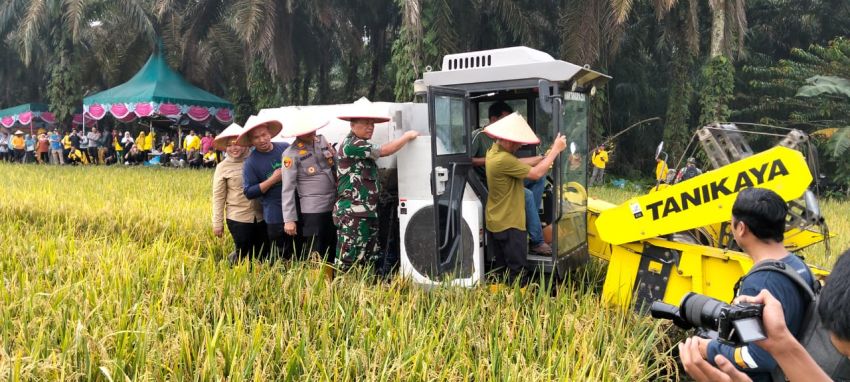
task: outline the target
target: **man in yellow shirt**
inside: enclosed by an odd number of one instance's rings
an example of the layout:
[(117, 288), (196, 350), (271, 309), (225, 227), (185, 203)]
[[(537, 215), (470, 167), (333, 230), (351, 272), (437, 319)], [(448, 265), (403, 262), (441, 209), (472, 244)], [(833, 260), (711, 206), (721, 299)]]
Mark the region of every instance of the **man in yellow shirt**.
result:
[(489, 245), (496, 260), (496, 267), (506, 272), (508, 282), (518, 281), (523, 284), (529, 281), (527, 266), (528, 237), (526, 227), (524, 179), (537, 180), (545, 177), (550, 167), (566, 147), (566, 138), (559, 133), (547, 155), (529, 164), (521, 161), (515, 156), (516, 151), (524, 144), (539, 144), (540, 141), (520, 113), (513, 113), (486, 127), (483, 132), (496, 141), (486, 153), (485, 164), (488, 192), (485, 215), (486, 228), (490, 237)]
[(25, 163), (24, 162), (26, 151), (25, 141), (24, 134), (21, 130), (17, 130), (13, 135), (11, 139), (11, 146), (13, 150), (14, 157), (14, 161), (21, 163)]
[(608, 153), (604, 144), (601, 144), (594, 152), (591, 161), (593, 166), (593, 170), (591, 178), (589, 182), (588, 186), (592, 186), (595, 184), (601, 184), (603, 180), (605, 168), (609, 160)]
[(186, 152), (187, 158), (193, 158), (195, 154), (200, 151), (201, 146), (201, 142), (199, 137), (195, 133), (193, 129), (189, 134), (189, 135), (184, 138), (183, 147)]

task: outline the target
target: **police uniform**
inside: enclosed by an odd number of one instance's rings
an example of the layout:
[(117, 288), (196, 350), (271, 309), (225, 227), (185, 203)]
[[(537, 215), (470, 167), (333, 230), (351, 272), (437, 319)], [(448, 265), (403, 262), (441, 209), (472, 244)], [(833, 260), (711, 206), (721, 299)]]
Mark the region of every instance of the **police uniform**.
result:
[(376, 160), (380, 157), (380, 146), (349, 133), (340, 145), (337, 155), (337, 173), (338, 177), (337, 198), (334, 208), (334, 222), (338, 228), (336, 265), (343, 270), (349, 269), (354, 264), (366, 260), (377, 261), (378, 251), (378, 219), (377, 208), (379, 200), (380, 187)]
[(327, 257), (329, 261), (333, 261), (336, 244), (336, 228), (333, 223), (332, 212), (336, 199), (335, 150), (322, 135), (316, 135), (311, 143), (297, 139), (282, 155), (282, 206), (284, 222), (297, 221), (300, 235), (306, 238), (304, 246), (312, 244), (312, 251), (316, 251), (323, 257)]

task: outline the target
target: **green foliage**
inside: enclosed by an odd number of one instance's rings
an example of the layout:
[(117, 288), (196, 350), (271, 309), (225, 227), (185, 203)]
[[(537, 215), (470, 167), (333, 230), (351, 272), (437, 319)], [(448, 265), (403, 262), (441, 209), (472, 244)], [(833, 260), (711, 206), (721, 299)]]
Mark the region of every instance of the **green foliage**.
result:
[(815, 76), (806, 80), (807, 85), (805, 85), (798, 90), (797, 96), (806, 97), (814, 97), (822, 95), (843, 96), (850, 100), (850, 80), (837, 77), (825, 76)]
[(845, 78), (850, 78), (850, 40), (842, 37), (829, 42), (826, 46), (813, 45), (806, 49), (792, 49), (790, 58), (773, 62), (766, 59), (764, 64), (744, 66), (743, 70), (746, 75), (747, 84), (751, 89), (738, 114), (749, 117), (763, 123), (789, 125), (811, 132), (821, 128), (850, 126), (850, 104), (844, 99), (832, 97), (804, 98), (796, 96), (799, 89), (807, 84), (805, 80), (817, 76), (831, 76)]
[(690, 54), (680, 49), (674, 57), (673, 61), (668, 103), (665, 121), (664, 139), (666, 150), (672, 159), (683, 154), (693, 129), (690, 123), (691, 114), (690, 110), (693, 90), (690, 79), (690, 70), (693, 60)]
[(700, 119), (700, 124), (705, 125), (716, 122), (728, 121), (731, 113), (729, 105), (733, 98), (735, 69), (730, 60), (726, 56), (720, 55), (709, 60), (704, 66), (702, 70), (702, 81), (699, 94), (700, 98), (699, 101), (701, 110)]
[(253, 60), (248, 77), (248, 86), (251, 102), (257, 109), (279, 107), (284, 105), (281, 87), (262, 64), (259, 60)]
[(740, 114), (758, 116), (759, 122), (789, 126), (813, 133), (817, 131), (836, 130), (829, 141), (821, 147), (822, 172), (837, 186), (846, 189), (850, 188), (850, 164), (843, 158), (850, 146), (850, 87), (847, 80), (850, 76), (850, 39), (838, 38), (824, 46), (812, 45), (807, 50), (795, 49), (791, 51), (791, 57), (774, 64), (744, 66), (752, 93), (749, 99), (751, 105), (741, 109)]
[(395, 69), (395, 82), (394, 93), (396, 100), (403, 101), (412, 100), (414, 96), (413, 87), (413, 82), (421, 78), (421, 74), (424, 70), (424, 64), (422, 59), (424, 42), (421, 17), (422, 3), (417, 0), (397, 0), (399, 6), (402, 10), (403, 21), (399, 36), (393, 43), (392, 48), (391, 66)]
[(57, 63), (52, 66), (52, 72), (47, 87), (47, 98), (49, 101), (50, 109), (56, 116), (58, 121), (65, 123), (69, 123), (83, 95), (81, 85), (80, 75), (81, 71), (71, 58), (72, 53), (65, 50), (61, 50), (56, 58)]

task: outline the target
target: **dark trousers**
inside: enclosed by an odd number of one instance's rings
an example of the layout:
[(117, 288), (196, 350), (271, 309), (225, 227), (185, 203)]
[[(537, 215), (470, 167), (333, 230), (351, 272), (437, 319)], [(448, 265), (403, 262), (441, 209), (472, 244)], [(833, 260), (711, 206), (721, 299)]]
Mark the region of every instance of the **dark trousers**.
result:
[(98, 159), (98, 148), (96, 147), (89, 147), (87, 150), (87, 154), (89, 159), (89, 163), (92, 164), (99, 164)]
[(14, 161), (21, 163), (24, 163), (26, 154), (25, 150), (19, 149), (14, 149), (13, 151), (14, 157)]
[(291, 236), (286, 234), (283, 228), (284, 224), (282, 223), (270, 224), (266, 223), (267, 228), (268, 238), (270, 242), (270, 257), (272, 260), (280, 258), (281, 259), (291, 259), (296, 253), (298, 258), (302, 258), (300, 239), (296, 236)]
[(239, 222), (227, 219), (226, 222), (234, 242), (239, 259), (248, 258), (266, 258), (269, 250), (269, 244), (266, 225), (263, 221), (251, 223), (247, 223)]
[(302, 213), (298, 225), (298, 229), (301, 235), (303, 243), (303, 250), (307, 253), (318, 252), (319, 256), (328, 263), (333, 264), (335, 257), (337, 238), (336, 226), (333, 224), (332, 211), (321, 213)]
[(507, 283), (512, 283), (518, 281), (520, 285), (524, 285), (528, 283), (530, 279), (527, 257), (528, 245), (527, 232), (512, 228), (499, 232), (488, 232), (490, 239), (488, 245), (494, 256), (494, 267), (493, 271), (498, 275), (503, 272)]

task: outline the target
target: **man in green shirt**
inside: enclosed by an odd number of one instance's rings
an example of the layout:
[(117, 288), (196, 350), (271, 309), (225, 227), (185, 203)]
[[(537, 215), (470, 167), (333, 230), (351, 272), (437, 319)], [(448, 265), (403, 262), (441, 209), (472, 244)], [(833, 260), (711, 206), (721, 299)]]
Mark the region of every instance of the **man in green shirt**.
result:
[(508, 282), (518, 281), (523, 284), (528, 282), (527, 261), (527, 242), (524, 179), (538, 180), (544, 177), (560, 152), (566, 148), (566, 139), (558, 133), (548, 154), (544, 157), (539, 157), (532, 163), (525, 163), (516, 157), (515, 152), (524, 144), (539, 144), (540, 140), (534, 133), (523, 117), (517, 113), (513, 113), (486, 127), (483, 132), (494, 139), (495, 143), (487, 152), (485, 161), (488, 193), (485, 215), (486, 228), (490, 237), (489, 245), (492, 249), (495, 256), (497, 268), (505, 268)]
[[(538, 212), (541, 206), (545, 185), (545, 176), (536, 180), (526, 179), (523, 183), (526, 188), (524, 202), (526, 208), (525, 220), (531, 246), (531, 251), (540, 255), (551, 255), (552, 251), (551, 247), (544, 241), (540, 219)], [(480, 128), (473, 131), (472, 136), (472, 161), (474, 170), (483, 184), (487, 185), (487, 179), (485, 167), (485, 158), (489, 149), (493, 146), (494, 142), (488, 135), (483, 132), (485, 128)], [(491, 124), (513, 113), (513, 109), (506, 103), (502, 101), (497, 101), (488, 107), (488, 117)], [(519, 161), (532, 166), (537, 164), (543, 156), (535, 156), (526, 158), (520, 158)]]

